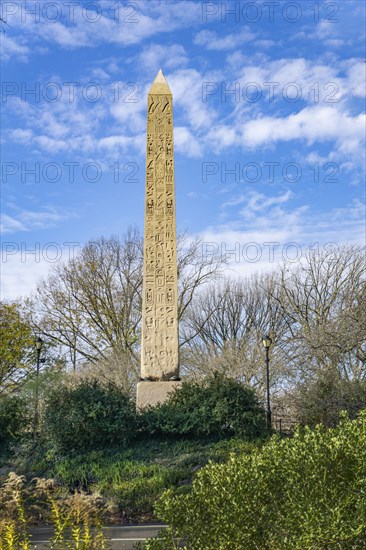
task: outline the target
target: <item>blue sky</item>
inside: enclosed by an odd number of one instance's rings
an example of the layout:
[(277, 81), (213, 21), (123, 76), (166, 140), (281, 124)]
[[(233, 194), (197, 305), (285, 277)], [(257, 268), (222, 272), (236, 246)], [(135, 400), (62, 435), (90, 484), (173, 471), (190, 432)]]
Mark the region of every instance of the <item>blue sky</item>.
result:
[(295, 261), (309, 247), (337, 246), (346, 242), (364, 243), (365, 231), (364, 145), (365, 114), (365, 2), (357, 0), (327, 1), (244, 1), (208, 2), (155, 0), (126, 2), (105, 0), (90, 2), (64, 1), (2, 1), (2, 16), (8, 24), (2, 26), (1, 42), (2, 58), (2, 298), (11, 299), (31, 292), (38, 277), (46, 274), (55, 261), (62, 261), (90, 239), (124, 233), (130, 224), (143, 228), (146, 112), (147, 91), (161, 67), (173, 93), (175, 137), (175, 174), (178, 230), (201, 236), (206, 244), (201, 252), (229, 255), (231, 273), (245, 275), (257, 270), (270, 269), (283, 257)]

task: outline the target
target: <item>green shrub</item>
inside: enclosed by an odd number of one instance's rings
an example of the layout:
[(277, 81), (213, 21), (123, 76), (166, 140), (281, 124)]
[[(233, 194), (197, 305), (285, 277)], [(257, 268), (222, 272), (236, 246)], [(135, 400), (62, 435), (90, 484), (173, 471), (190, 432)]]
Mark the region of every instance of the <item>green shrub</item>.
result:
[(135, 408), (129, 397), (119, 389), (112, 385), (102, 386), (96, 381), (84, 381), (74, 388), (62, 386), (50, 394), (46, 402), (45, 421), (45, 435), (57, 451), (67, 454), (71, 451), (82, 452), (89, 450), (111, 447), (125, 446), (134, 438), (136, 423)]
[(16, 442), (19, 438), (24, 424), (25, 416), (23, 400), (16, 396), (2, 396), (0, 399), (0, 453), (7, 450), (11, 444)]
[(266, 424), (265, 413), (252, 389), (244, 386), (235, 380), (216, 374), (203, 382), (189, 381), (184, 381), (179, 389), (175, 390), (167, 401), (155, 407), (150, 407), (140, 415), (140, 426), (145, 433), (163, 435), (193, 437), (223, 437), (236, 435), (242, 437), (254, 438), (266, 434)]
[(341, 548), (345, 550), (366, 548), (366, 410), (355, 420), (351, 420), (344, 414), (338, 427), (326, 431), (323, 426), (318, 426), (315, 430), (298, 428), (293, 438), (282, 440), (275, 436), (257, 452), (239, 457), (232, 456), (226, 464), (210, 464), (198, 473), (189, 494), (176, 495), (170, 490), (165, 493), (156, 506), (158, 518), (171, 525), (161, 539), (148, 542), (144, 548), (151, 550), (178, 548), (172, 542), (174, 536), (190, 550), (239, 550), (246, 549), (292, 550)]

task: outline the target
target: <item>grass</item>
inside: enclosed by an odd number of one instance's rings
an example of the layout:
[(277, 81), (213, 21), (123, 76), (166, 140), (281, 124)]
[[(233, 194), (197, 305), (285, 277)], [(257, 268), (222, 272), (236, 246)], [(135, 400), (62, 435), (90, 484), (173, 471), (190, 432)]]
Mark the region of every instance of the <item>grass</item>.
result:
[(189, 488), (196, 471), (207, 464), (209, 460), (216, 462), (225, 461), (231, 453), (249, 453), (259, 444), (234, 438), (220, 441), (205, 441), (183, 440), (179, 441), (159, 440), (146, 440), (137, 442), (129, 448), (94, 451), (81, 455), (45, 459), (41, 457), (34, 456), (31, 463), (27, 462), (26, 466), (19, 464), (18, 472), (30, 476), (40, 476), (53, 479), (59, 487), (59, 493), (65, 496), (76, 491), (83, 491), (89, 494), (99, 494), (106, 503), (109, 514), (108, 521), (122, 523), (154, 521), (154, 503), (166, 489), (170, 488), (180, 492), (186, 492)]

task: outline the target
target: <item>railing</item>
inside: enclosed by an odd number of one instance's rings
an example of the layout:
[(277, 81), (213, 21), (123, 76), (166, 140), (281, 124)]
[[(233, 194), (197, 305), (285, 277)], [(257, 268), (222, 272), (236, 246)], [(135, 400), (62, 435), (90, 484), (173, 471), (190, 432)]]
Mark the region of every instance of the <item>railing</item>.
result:
[(294, 431), (295, 427), (299, 424), (297, 421), (291, 419), (291, 418), (283, 416), (284, 417), (276, 417), (272, 419), (272, 425), (273, 429), (277, 431), (282, 435), (286, 436), (287, 435), (291, 435)]

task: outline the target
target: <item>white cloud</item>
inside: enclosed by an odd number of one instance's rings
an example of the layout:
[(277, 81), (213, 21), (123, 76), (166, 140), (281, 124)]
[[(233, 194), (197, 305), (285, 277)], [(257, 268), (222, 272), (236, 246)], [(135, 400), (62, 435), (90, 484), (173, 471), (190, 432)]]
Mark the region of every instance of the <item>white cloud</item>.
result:
[(261, 91), (263, 99), (270, 103), (277, 103), (283, 101), (290, 102), (295, 99), (293, 104), (295, 109), (297, 103), (302, 100), (311, 104), (318, 103), (338, 103), (341, 97), (345, 97), (349, 92), (346, 88), (346, 83), (340, 75), (340, 67), (317, 63), (301, 57), (297, 58), (284, 58), (276, 60), (265, 58), (254, 63), (236, 56), (230, 58), (238, 73), (238, 80), (243, 87), (249, 83), (256, 83)]
[(274, 205), (282, 204), (288, 202), (289, 199), (293, 198), (293, 193), (289, 190), (282, 194), (282, 195), (270, 197), (255, 191), (251, 191), (246, 194), (231, 200), (223, 204), (223, 207), (234, 206), (240, 204), (245, 203), (245, 207), (242, 212), (245, 217), (251, 218), (257, 215), (258, 212), (262, 212), (270, 207)]
[(54, 103), (44, 102), (29, 103), (22, 100), (18, 97), (9, 97), (7, 103), (9, 112), (14, 112), (23, 119), (25, 127), (9, 130), (9, 137), (18, 143), (32, 145), (37, 149), (53, 153), (69, 151), (88, 152), (95, 149), (97, 141), (96, 135), (107, 112), (102, 99), (100, 103), (96, 104), (85, 101), (76, 94), (72, 101), (66, 91), (66, 87), (61, 87), (63, 92), (60, 101)]
[(33, 136), (33, 132), (29, 129), (25, 130), (25, 129), (18, 128), (11, 131), (10, 130), (10, 135), (13, 140), (18, 143), (24, 144), (29, 143)]
[[(356, 58), (330, 65), (315, 63), (303, 58), (271, 60), (266, 57), (255, 63), (238, 52), (229, 56), (230, 72), (230, 82), (225, 80), (212, 79), (211, 83), (216, 85), (216, 92), (207, 98), (207, 104), (217, 106), (220, 95), (220, 87), (233, 89), (236, 82), (237, 96), (231, 94), (227, 100), (233, 104), (231, 112), (222, 120), (218, 111), (212, 116), (210, 128), (203, 136), (203, 146), (217, 154), (228, 148), (236, 147), (255, 149), (263, 147), (272, 147), (281, 141), (304, 140), (308, 146), (314, 143), (335, 142), (334, 160), (345, 161), (345, 156), (352, 157), (347, 159), (359, 165), (363, 158), (364, 115), (355, 111), (354, 98), (365, 95), (364, 81), (365, 63)], [(250, 83), (258, 88), (259, 94), (258, 100), (251, 102), (246, 100), (246, 88)], [(266, 114), (276, 109), (280, 113), (291, 110), (291, 115)], [(237, 79), (232, 78), (236, 70)]]
[(143, 48), (137, 59), (141, 67), (152, 75), (157, 72), (162, 67), (163, 71), (180, 67), (187, 65), (189, 60), (186, 51), (182, 45), (178, 44), (169, 45), (151, 44)]
[[(56, 44), (66, 49), (73, 49), (83, 47), (96, 47), (102, 43), (111, 43), (123, 45), (132, 45), (157, 35), (196, 25), (201, 19), (201, 7), (198, 3), (185, 0), (175, 3), (153, 0), (148, 2), (141, 2), (119, 5), (107, 3), (99, 3), (99, 14), (77, 2), (71, 10), (62, 5), (64, 19), (56, 20), (55, 14), (49, 14), (49, 18), (55, 17), (53, 23), (45, 17), (39, 2), (35, 2), (35, 8), (39, 13), (39, 18), (37, 22), (37, 16), (30, 13), (24, 14), (31, 9), (30, 1), (26, 5), (22, 3), (19, 10), (12, 18), (12, 26), (21, 28), (24, 40), (30, 35), (34, 35), (45, 41)], [(17, 53), (13, 51), (15, 46), (10, 45), (8, 49), (9, 53)]]
[(30, 231), (34, 229), (44, 229), (55, 225), (59, 222), (76, 216), (70, 212), (62, 211), (58, 210), (53, 207), (49, 207), (41, 211), (34, 211), (22, 209), (13, 205), (9, 205), (15, 213), (13, 215), (7, 214), (2, 214), (2, 222), (0, 228), (0, 232), (3, 234), (9, 234), (20, 231)]
[(37, 283), (41, 277), (46, 277), (53, 266), (61, 262), (65, 262), (74, 257), (80, 247), (80, 243), (58, 243), (52, 242), (43, 244), (38, 243), (3, 241), (1, 253), (1, 287), (0, 291), (1, 299), (6, 300), (13, 300), (23, 297), (27, 297), (31, 292), (35, 290)]
[[(229, 261), (229, 274), (238, 275), (246, 275), (256, 271), (271, 270), (284, 259), (296, 262), (303, 254), (307, 248), (318, 249), (327, 246), (339, 246), (346, 243), (365, 244), (365, 204), (356, 200), (342, 208), (336, 208), (323, 212), (313, 212), (305, 206), (292, 209), (282, 207), (292, 196), (285, 194), (275, 197), (264, 197), (256, 192), (252, 192), (247, 196), (237, 197), (236, 205), (246, 205), (238, 211), (236, 217), (232, 212), (229, 222), (215, 226), (208, 227), (200, 234), (206, 244), (203, 253), (220, 255)], [(234, 199), (230, 205), (235, 206)]]
[(210, 82), (214, 80), (215, 75), (203, 75), (194, 69), (183, 69), (166, 76), (173, 94), (173, 104), (177, 107), (183, 109), (183, 115), (186, 121), (191, 127), (193, 131), (204, 130), (212, 126), (214, 120), (219, 114), (206, 103), (202, 103), (202, 85), (204, 81)]
[(354, 96), (364, 98), (366, 95), (365, 80), (366, 82), (366, 64), (364, 60), (352, 60), (353, 64), (349, 68), (347, 74), (347, 87), (350, 93)]
[(343, 109), (342, 105), (328, 106), (319, 105), (306, 107), (297, 112), (292, 113), (286, 116), (264, 116), (261, 111), (250, 110), (246, 105), (241, 104), (235, 106), (230, 116), (231, 124), (225, 123), (211, 124), (211, 128), (202, 136), (202, 144), (205, 148), (216, 154), (233, 147), (239, 147), (247, 151), (263, 148), (274, 148), (278, 143), (299, 140), (310, 146), (316, 143), (334, 143), (334, 151), (330, 153), (331, 160), (339, 162), (345, 161), (354, 163), (354, 167), (363, 163), (364, 155), (364, 144), (365, 114), (361, 113), (354, 115), (348, 110)]
[(95, 77), (97, 80), (104, 81), (108, 80), (110, 77), (108, 73), (103, 69), (99, 67), (98, 67), (94, 69), (93, 69), (91, 73), (93, 77)]
[(27, 229), (25, 225), (19, 220), (11, 216), (6, 214), (2, 214), (2, 219), (0, 225), (0, 233), (2, 234), (7, 233), (11, 233), (19, 231), (26, 231)]
[(263, 40), (257, 40), (255, 41), (255, 45), (263, 48), (272, 48), (276, 46), (277, 45), (275, 41), (266, 39), (261, 39)]
[(27, 62), (30, 51), (29, 47), (25, 45), (18, 42), (12, 38), (8, 36), (5, 32), (1, 32), (0, 28), (0, 37), (1, 35), (0, 45), (1, 57), (3, 61), (7, 61), (12, 58), (15, 58), (19, 61), (23, 62)]
[(189, 130), (185, 127), (175, 127), (174, 132), (174, 138), (175, 150), (189, 157), (202, 157), (202, 149), (198, 141), (194, 137)]
[(40, 148), (51, 153), (56, 153), (70, 149), (70, 142), (63, 140), (59, 140), (43, 135), (34, 137), (34, 142), (40, 146)]
[[(275, 105), (284, 101), (291, 104), (291, 99), (296, 99), (293, 103), (294, 110), (303, 101), (312, 105), (318, 104), (328, 106), (339, 103), (349, 104), (353, 97), (365, 97), (365, 65), (364, 60), (354, 58), (347, 60), (332, 59), (332, 62), (328, 64), (317, 62), (303, 58), (284, 58), (273, 60), (263, 55), (259, 58), (249, 59), (239, 51), (227, 56), (227, 60), (230, 66), (230, 81), (237, 81), (241, 87), (241, 103), (245, 102), (245, 87), (250, 83), (256, 83), (261, 93), (259, 104), (253, 102), (252, 107), (260, 106), (264, 103)], [(233, 78), (233, 73), (238, 76)]]
[[(50, 264), (44, 259), (37, 261), (35, 257), (30, 255), (25, 259), (20, 252), (11, 255), (7, 253), (3, 242), (1, 273), (2, 273), (1, 282), (1, 300), (15, 300), (21, 297), (27, 297), (35, 288), (37, 282), (42, 276), (46, 276), (50, 268)], [(9, 248), (9, 251), (13, 251), (13, 248)]]
[(334, 107), (315, 106), (303, 108), (300, 112), (283, 117), (274, 117), (264, 116), (255, 120), (248, 121), (243, 128), (243, 139), (246, 147), (255, 147), (283, 141), (288, 141), (298, 139), (306, 140), (309, 145), (317, 141), (336, 141), (341, 150), (358, 151), (362, 144), (364, 137), (364, 127), (365, 115), (361, 114), (353, 116)]
[(228, 50), (239, 47), (242, 45), (255, 39), (256, 35), (252, 32), (248, 26), (246, 26), (238, 33), (227, 34), (221, 38), (214, 31), (205, 30), (198, 32), (195, 36), (193, 42), (197, 45), (206, 47), (209, 50)]
[(209, 131), (206, 136), (206, 144), (210, 141), (210, 148), (214, 150), (216, 154), (220, 152), (224, 149), (239, 144), (239, 137), (236, 128), (232, 126), (226, 125), (214, 125)]
[(320, 242), (364, 242), (365, 204), (357, 199), (344, 207), (332, 209), (321, 213), (312, 211), (307, 205), (297, 206), (292, 205), (291, 201), (295, 198), (293, 193), (289, 190), (281, 194), (270, 196), (251, 190), (245, 194), (234, 198), (221, 205), (224, 211), (230, 209), (230, 220), (214, 229), (211, 234), (219, 232), (229, 233), (233, 231), (254, 239), (262, 239), (263, 242), (269, 239), (271, 235), (284, 244), (288, 241), (296, 241), (302, 244), (308, 244), (315, 241)]
[[(121, 96), (121, 100), (112, 104), (110, 108), (111, 115), (118, 121), (119, 125), (122, 125), (123, 129), (134, 133), (137, 132), (141, 132), (146, 130), (146, 115), (147, 101), (142, 101), (142, 97), (147, 97), (147, 89), (139, 91), (137, 83), (131, 83), (131, 87), (128, 91), (128, 96)], [(123, 83), (116, 83), (118, 85), (123, 89)], [(129, 96), (132, 92), (133, 96)]]
[(132, 147), (133, 148), (138, 151), (144, 150), (144, 148), (146, 145), (146, 138), (145, 133), (134, 136), (118, 135), (114, 135), (103, 138), (98, 141), (98, 149), (108, 150), (110, 154), (114, 154), (119, 155), (121, 151), (126, 152), (130, 151)]
[[(327, 48), (338, 48), (347, 44), (351, 44), (351, 39), (346, 40), (344, 35), (342, 37), (342, 25), (339, 24), (340, 20), (334, 13), (332, 21), (325, 19), (319, 22), (316, 27), (315, 32), (310, 34), (312, 39), (322, 41)], [(348, 9), (352, 10), (352, 6)], [(336, 6), (335, 4), (332, 6)]]

